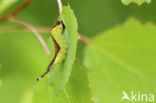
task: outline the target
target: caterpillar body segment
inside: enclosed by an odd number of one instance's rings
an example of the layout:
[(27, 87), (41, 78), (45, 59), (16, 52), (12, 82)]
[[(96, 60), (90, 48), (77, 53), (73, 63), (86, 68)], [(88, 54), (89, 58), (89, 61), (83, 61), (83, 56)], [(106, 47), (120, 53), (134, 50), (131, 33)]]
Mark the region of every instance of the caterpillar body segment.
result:
[(50, 32), (52, 38), (55, 45), (55, 55), (51, 62), (50, 63), (47, 68), (47, 71), (42, 75), (38, 78), (36, 79), (37, 81), (44, 77), (52, 68), (58, 64), (59, 64), (65, 59), (65, 55), (67, 51), (67, 46), (66, 41), (63, 36), (63, 34), (65, 27), (62, 21), (56, 21), (56, 22), (53, 26)]

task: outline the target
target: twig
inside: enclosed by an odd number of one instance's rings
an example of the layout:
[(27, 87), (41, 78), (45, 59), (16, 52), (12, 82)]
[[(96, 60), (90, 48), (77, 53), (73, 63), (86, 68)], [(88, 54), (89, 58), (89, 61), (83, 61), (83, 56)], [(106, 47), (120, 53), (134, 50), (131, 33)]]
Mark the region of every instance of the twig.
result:
[[(29, 31), (27, 30), (31, 31), (24, 26), (1, 26), (0, 28), (0, 32), (10, 32), (23, 31)], [(38, 32), (45, 33), (49, 33), (50, 29), (51, 28), (43, 27), (34, 27), (36, 28)]]
[(60, 15), (61, 14), (63, 9), (61, 0), (57, 0), (59, 11)]
[(93, 41), (91, 39), (83, 35), (80, 35), (79, 33), (79, 40), (87, 44), (91, 43)]
[[(87, 44), (88, 44), (92, 41), (90, 39), (82, 35), (79, 35), (79, 40)], [(60, 15), (61, 14), (63, 9), (61, 0), (57, 0), (59, 11)]]
[(23, 20), (12, 16), (11, 18), (10, 16), (10, 20), (15, 21), (13, 22), (17, 22), (24, 25), (33, 32), (38, 39), (42, 45), (44, 49), (48, 56), (50, 53), (50, 49), (49, 51), (48, 47), (43, 39), (37, 30), (37, 29), (27, 22)]
[[(25, 28), (20, 26), (21, 27), (17, 26), (10, 26), (8, 27), (2, 27), (0, 28), (0, 32), (10, 32), (18, 30), (27, 30)], [(81, 34), (79, 34), (79, 40), (84, 43), (88, 44), (92, 42), (93, 41), (89, 38)], [(49, 33), (50, 29), (51, 28), (45, 27), (36, 27), (37, 31), (45, 33)]]
[(0, 22), (2, 22), (6, 20), (10, 17), (16, 14), (28, 5), (34, 0), (26, 0), (26, 1), (16, 8), (14, 9), (10, 12), (4, 16), (0, 18)]

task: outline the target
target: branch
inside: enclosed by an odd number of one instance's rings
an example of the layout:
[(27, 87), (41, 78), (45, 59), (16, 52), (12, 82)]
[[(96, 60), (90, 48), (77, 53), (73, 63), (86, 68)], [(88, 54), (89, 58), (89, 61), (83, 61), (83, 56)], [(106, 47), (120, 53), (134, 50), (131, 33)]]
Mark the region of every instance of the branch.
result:
[(34, 0), (26, 0), (26, 1), (16, 8), (14, 9), (10, 12), (4, 16), (0, 18), (0, 22), (2, 22), (6, 20), (10, 17), (16, 14), (28, 5)]
[[(91, 41), (92, 40), (82, 35), (79, 35), (79, 40), (87, 44), (89, 44)], [(61, 14), (63, 9), (61, 0), (57, 0), (59, 11), (60, 15)]]
[(60, 15), (61, 14), (63, 9), (61, 0), (57, 0), (59, 11)]
[(79, 40), (83, 42), (84, 43), (88, 44), (92, 42), (93, 41), (89, 38), (83, 35), (79, 34)]
[[(9, 26), (7, 27), (2, 27), (0, 28), (0, 32), (6, 32), (10, 32), (18, 30), (26, 30), (25, 27), (20, 27), (22, 26), (18, 27), (20, 26)], [(93, 41), (89, 38), (79, 33), (79, 41), (84, 42), (82, 43), (88, 44), (92, 42)], [(45, 27), (36, 27), (37, 31), (45, 33), (49, 33), (50, 29), (51, 28)], [(8, 31), (8, 30), (9, 30), (10, 31)], [(31, 29), (31, 31), (32, 31), (32, 30)]]
[(33, 32), (38, 39), (42, 45), (44, 49), (48, 56), (50, 53), (50, 49), (49, 51), (48, 47), (43, 39), (37, 30), (37, 29), (27, 22), (23, 20), (12, 16), (11, 18), (10, 16), (10, 19), (11, 21), (19, 23), (24, 25)]

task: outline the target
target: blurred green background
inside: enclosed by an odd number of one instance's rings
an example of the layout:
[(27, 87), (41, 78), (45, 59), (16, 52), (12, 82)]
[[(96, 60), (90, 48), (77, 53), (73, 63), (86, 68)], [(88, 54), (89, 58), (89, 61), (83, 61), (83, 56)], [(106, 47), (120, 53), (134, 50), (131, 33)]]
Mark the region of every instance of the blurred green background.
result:
[[(149, 21), (156, 22), (155, 17), (156, 1), (152, 0), (150, 4), (145, 3), (140, 6), (137, 5), (133, 3), (127, 6), (123, 5), (120, 0), (91, 0), (93, 1), (87, 0), (83, 1), (83, 0), (76, 1), (72, 0), (68, 0), (68, 1), (62, 0), (63, 4), (65, 4), (65, 5), (69, 3), (74, 11), (78, 21), (79, 28), (79, 32), (85, 35), (89, 36), (93, 36), (98, 33), (105, 30), (110, 28), (117, 24), (124, 22), (129, 16), (131, 16), (135, 17), (144, 23)], [(42, 26), (51, 27), (51, 26), (57, 18), (58, 16), (58, 10), (57, 1), (55, 0), (48, 0), (44, 1), (38, 0), (34, 0), (31, 4), (19, 13), (18, 12), (17, 16), (31, 23), (32, 25), (37, 26)], [(14, 4), (14, 5), (9, 8), (13, 8), (14, 8), (21, 3), (22, 0), (18, 0), (21, 1)], [(10, 9), (1, 14), (0, 15), (1, 16), (8, 12)]]
[[(44, 72), (48, 61), (48, 57), (37, 39), (32, 32), (26, 29), (15, 28), (23, 25), (12, 22), (8, 20), (0, 23), (0, 103), (25, 103), (22, 99), (25, 92), (31, 90), (36, 83), (35, 80), (40, 74)], [(78, 32), (90, 38), (97, 36), (97, 34), (109, 30), (115, 26), (122, 24), (130, 17), (135, 17), (144, 24), (148, 22), (156, 23), (156, 12), (155, 14), (156, 6), (156, 1), (152, 0), (150, 4), (145, 3), (140, 6), (135, 4), (131, 4), (127, 6), (123, 5), (120, 0), (67, 0), (69, 1), (62, 0), (63, 4), (67, 5), (68, 1), (74, 11), (76, 17), (78, 22)], [(36, 27), (44, 27), (51, 28), (51, 27), (59, 15), (58, 11), (57, 0), (34, 0), (31, 4), (18, 13), (16, 16), (28, 22)], [(11, 0), (15, 3), (9, 5), (5, 10), (1, 11), (0, 17), (4, 16), (14, 8), (15, 8), (23, 2), (22, 0)], [(81, 65), (84, 57), (83, 54), (85, 46), (83, 42), (78, 42), (77, 57), (80, 61)], [(49, 36), (48, 33), (40, 32), (44, 38), (46, 42)], [(0, 2), (0, 9), (4, 5), (2, 0)], [(5, 0), (5, 1), (12, 2), (9, 0)]]

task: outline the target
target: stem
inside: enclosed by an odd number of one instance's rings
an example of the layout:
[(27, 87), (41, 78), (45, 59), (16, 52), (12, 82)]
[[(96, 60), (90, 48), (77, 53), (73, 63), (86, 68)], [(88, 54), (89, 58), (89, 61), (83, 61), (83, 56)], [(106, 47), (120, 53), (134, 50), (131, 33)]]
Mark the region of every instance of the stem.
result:
[(12, 17), (9, 18), (13, 21), (24, 25), (33, 32), (40, 42), (44, 49), (48, 56), (50, 53), (50, 51), (48, 47), (43, 39), (37, 30), (37, 29), (27, 22), (23, 20), (12, 16)]
[[(10, 32), (14, 31), (23, 30), (23, 31), (26, 30), (25, 28), (20, 26), (21, 27), (17, 26), (9, 26), (7, 27), (2, 27), (0, 28), (0, 32)], [(81, 34), (79, 34), (79, 40), (84, 43), (88, 44), (92, 42), (93, 41), (89, 38)], [(50, 29), (51, 28), (45, 27), (36, 27), (37, 31), (45, 33), (49, 33)], [(10, 31), (8, 31), (8, 30), (9, 30)]]
[[(92, 40), (82, 35), (79, 35), (79, 40), (87, 44), (89, 44), (91, 41)], [(61, 0), (57, 0), (59, 11), (60, 15), (61, 14), (63, 9)]]
[(2, 22), (6, 20), (10, 17), (16, 14), (24, 8), (30, 4), (33, 0), (26, 0), (26, 1), (16, 8), (14, 9), (10, 12), (4, 16), (0, 18), (0, 22)]
[(79, 35), (79, 40), (87, 44), (91, 43), (93, 41), (91, 39), (83, 35)]
[(59, 11), (60, 15), (61, 14), (63, 9), (61, 0), (57, 0)]

